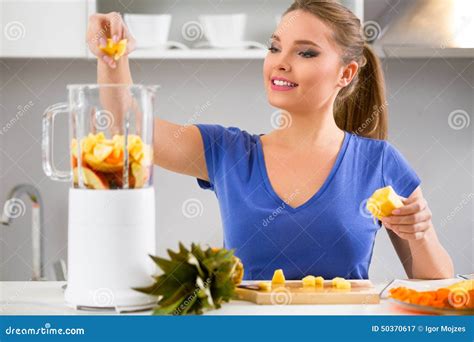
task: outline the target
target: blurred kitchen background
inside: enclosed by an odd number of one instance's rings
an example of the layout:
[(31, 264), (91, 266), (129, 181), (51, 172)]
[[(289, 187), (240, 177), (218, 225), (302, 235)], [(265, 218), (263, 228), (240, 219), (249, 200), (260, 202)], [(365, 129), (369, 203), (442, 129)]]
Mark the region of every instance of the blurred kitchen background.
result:
[[(127, 19), (141, 47), (130, 56), (134, 83), (160, 84), (158, 116), (179, 123), (213, 123), (239, 127), (253, 133), (272, 131), (272, 114), (277, 110), (268, 105), (263, 87), (262, 64), (267, 51), (263, 49), (275, 27), (277, 18), (292, 2), (288, 0), (165, 0), (160, 1), (128, 0), (11, 1), (0, 0), (0, 55), (0, 207), (7, 199), (8, 194), (15, 185), (26, 183), (37, 187), (44, 202), (43, 235), (47, 279), (52, 280), (60, 276), (58, 261), (67, 259), (67, 200), (69, 184), (52, 181), (45, 176), (41, 164), (41, 122), (43, 110), (51, 104), (67, 100), (66, 84), (96, 82), (96, 61), (88, 52), (84, 37), (90, 13), (116, 11), (122, 14), (169, 14), (156, 20), (131, 16)], [(388, 91), (389, 139), (406, 157), (422, 180), (422, 188), (432, 210), (434, 223), (440, 239), (454, 260), (456, 273), (473, 273), (473, 226), (474, 198), (473, 179), (474, 39), (474, 2), (469, 0), (356, 0), (344, 2), (364, 21), (366, 38), (382, 57)], [(162, 256), (167, 248), (176, 248), (178, 241), (207, 243), (214, 246), (222, 246), (222, 231), (217, 201), (213, 193), (199, 189), (195, 179), (155, 168), (155, 186), (157, 197), (157, 253)], [(32, 273), (32, 211), (29, 197), (21, 196), (9, 225), (0, 225), (0, 280), (28, 280)], [(386, 233), (382, 228), (377, 236), (370, 274), (372, 280), (381, 281), (407, 277)], [(245, 14), (233, 18), (236, 27), (226, 26), (238, 38), (234, 46), (219, 46), (230, 42), (220, 38), (218, 25), (216, 32), (210, 32), (205, 19), (200, 15)], [(64, 169), (68, 168), (68, 127), (65, 115), (57, 119), (56, 162)], [(143, 36), (142, 31), (156, 33)]]

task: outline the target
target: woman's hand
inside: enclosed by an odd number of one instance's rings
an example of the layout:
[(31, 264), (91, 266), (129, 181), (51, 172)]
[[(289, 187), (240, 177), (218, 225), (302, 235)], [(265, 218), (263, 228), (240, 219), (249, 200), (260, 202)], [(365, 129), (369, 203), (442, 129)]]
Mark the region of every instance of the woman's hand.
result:
[(426, 231), (433, 227), (432, 220), (431, 222), (432, 214), (428, 206), (427, 202), (422, 195), (416, 194), (412, 197), (406, 198), (401, 197), (404, 204), (404, 206), (396, 210), (392, 211), (392, 215), (381, 219), (383, 224), (383, 225), (394, 232), (401, 238), (407, 240), (419, 240), (424, 238)]
[(112, 12), (107, 14), (101, 14), (97, 13), (90, 16), (89, 19), (87, 33), (86, 37), (87, 43), (91, 52), (111, 68), (116, 68), (116, 61), (111, 57), (100, 50), (99, 46), (106, 46), (107, 38), (112, 38), (116, 43), (122, 39), (127, 39), (127, 48), (124, 55), (127, 55), (135, 49), (135, 40), (124, 23), (119, 12)]

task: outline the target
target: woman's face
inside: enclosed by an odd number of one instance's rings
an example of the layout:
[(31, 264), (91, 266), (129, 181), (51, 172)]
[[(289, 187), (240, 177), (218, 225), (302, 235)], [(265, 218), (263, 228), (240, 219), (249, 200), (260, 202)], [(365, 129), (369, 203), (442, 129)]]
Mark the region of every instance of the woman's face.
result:
[(341, 80), (344, 70), (341, 60), (341, 51), (331, 37), (332, 31), (326, 24), (313, 14), (299, 10), (288, 13), (283, 17), (271, 39), (270, 50), (265, 58), (263, 71), (265, 87), (269, 102), (273, 106), (291, 112), (307, 112), (322, 107), (330, 101), (333, 101), (338, 91), (345, 83)]

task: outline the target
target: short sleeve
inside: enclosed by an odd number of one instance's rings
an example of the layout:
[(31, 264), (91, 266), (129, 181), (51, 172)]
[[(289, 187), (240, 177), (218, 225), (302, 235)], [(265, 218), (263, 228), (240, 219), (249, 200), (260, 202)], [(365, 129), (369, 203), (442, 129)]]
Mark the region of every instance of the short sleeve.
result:
[(240, 133), (240, 129), (233, 127), (224, 127), (220, 125), (208, 124), (196, 124), (196, 125), (200, 131), (203, 143), (206, 163), (207, 170), (209, 181), (197, 178), (198, 185), (203, 189), (209, 189), (213, 191), (215, 190), (216, 176), (223, 163), (225, 154), (230, 146), (232, 146)]
[(383, 160), (382, 171), (384, 186), (391, 185), (397, 194), (406, 198), (410, 196), (416, 188), (420, 185), (421, 181), (414, 170), (400, 152), (393, 146), (387, 142), (384, 147), (383, 154)]

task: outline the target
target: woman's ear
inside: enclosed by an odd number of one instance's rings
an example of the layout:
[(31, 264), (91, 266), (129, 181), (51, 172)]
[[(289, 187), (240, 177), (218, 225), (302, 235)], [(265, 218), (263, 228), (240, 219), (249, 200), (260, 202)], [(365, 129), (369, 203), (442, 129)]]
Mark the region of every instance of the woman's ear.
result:
[(351, 61), (348, 65), (344, 66), (341, 77), (338, 83), (339, 87), (345, 87), (350, 84), (350, 83), (356, 74), (358, 70), (358, 65), (355, 61)]

